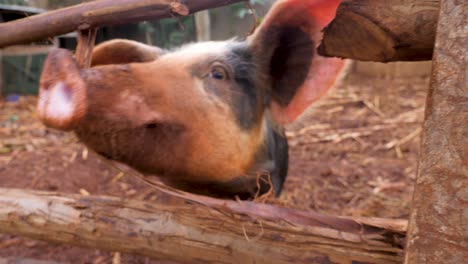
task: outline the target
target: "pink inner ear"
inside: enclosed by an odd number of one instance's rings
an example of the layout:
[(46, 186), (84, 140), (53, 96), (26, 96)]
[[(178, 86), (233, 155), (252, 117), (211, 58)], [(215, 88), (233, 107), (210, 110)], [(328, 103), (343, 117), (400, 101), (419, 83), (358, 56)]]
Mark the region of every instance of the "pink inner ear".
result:
[(307, 13), (308, 15), (314, 19), (317, 26), (322, 27), (326, 26), (335, 16), (336, 11), (338, 7), (342, 0), (284, 0), (288, 6), (297, 7), (301, 7), (303, 11)]
[[(293, 122), (310, 104), (325, 94), (328, 89), (332, 87), (338, 77), (340, 72), (344, 65), (344, 61), (336, 58), (327, 58), (314, 54), (312, 64), (306, 80), (303, 85), (299, 88), (290, 103), (286, 106), (281, 106), (275, 102), (272, 103), (271, 109), (274, 119), (279, 123), (283, 125)], [(272, 11), (267, 17), (264, 26), (270, 24), (286, 24), (299, 25), (306, 28), (314, 41), (318, 45), (322, 35), (321, 31), (335, 16), (336, 12), (341, 0), (283, 0), (277, 2)]]
[(315, 101), (325, 94), (334, 84), (338, 78), (340, 72), (344, 65), (344, 61), (337, 58), (327, 58), (316, 55), (313, 60), (311, 68), (306, 81), (298, 90), (291, 101), (286, 107), (281, 107), (278, 103), (273, 102), (271, 109), (273, 117), (279, 124), (284, 125), (291, 123), (299, 116)]

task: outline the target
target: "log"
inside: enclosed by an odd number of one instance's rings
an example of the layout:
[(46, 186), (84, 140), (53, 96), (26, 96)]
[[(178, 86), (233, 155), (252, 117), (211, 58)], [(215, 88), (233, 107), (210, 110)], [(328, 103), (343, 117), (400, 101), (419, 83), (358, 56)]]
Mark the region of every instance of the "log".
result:
[(230, 201), (189, 194), (179, 203), (149, 202), (100, 196), (84, 196), (38, 191), (0, 188), (0, 232), (54, 242), (114, 251), (135, 253), (149, 256), (159, 259), (178, 261), (184, 263), (352, 263), (401, 263), (403, 258), (403, 249), (407, 220), (402, 220), (351, 218), (336, 217), (245, 201)]
[(408, 250), (405, 259), (405, 263), (438, 263), (451, 264), (466, 263), (468, 259), (468, 104), (468, 56), (468, 34), (467, 30), (468, 20), (468, 1), (442, 0), (434, 54), (431, 84), (427, 98), (419, 164), (409, 228)]
[(324, 30), (324, 37), (318, 49), (319, 54), (325, 56), (347, 58), (365, 61), (387, 62), (394, 61), (408, 61), (431, 60), (433, 51), (440, 0), (343, 0), (339, 7), (335, 18)]
[(10, 45), (26, 43), (78, 30), (85, 30), (91, 28), (123, 24), (133, 23), (146, 20), (166, 18), (187, 15), (198, 11), (244, 1), (246, 0), (205, 0), (189, 1), (167, 0), (99, 0), (81, 4), (20, 19), (5, 23), (0, 23), (0, 48)]

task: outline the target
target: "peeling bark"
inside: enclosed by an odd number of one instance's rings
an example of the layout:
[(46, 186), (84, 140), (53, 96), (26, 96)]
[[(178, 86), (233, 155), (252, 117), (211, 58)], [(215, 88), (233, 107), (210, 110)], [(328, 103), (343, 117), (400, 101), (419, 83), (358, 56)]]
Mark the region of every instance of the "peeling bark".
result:
[(126, 201), (116, 198), (97, 196), (60, 195), (56, 193), (0, 188), (0, 232), (55, 242), (115, 251), (136, 253), (161, 259), (177, 261), (184, 263), (351, 263), (352, 261), (370, 263), (402, 263), (404, 236), (406, 228), (406, 220), (373, 219), (354, 219), (329, 216), (250, 202), (229, 201), (194, 195), (178, 195), (183, 202), (171, 205), (158, 202)]

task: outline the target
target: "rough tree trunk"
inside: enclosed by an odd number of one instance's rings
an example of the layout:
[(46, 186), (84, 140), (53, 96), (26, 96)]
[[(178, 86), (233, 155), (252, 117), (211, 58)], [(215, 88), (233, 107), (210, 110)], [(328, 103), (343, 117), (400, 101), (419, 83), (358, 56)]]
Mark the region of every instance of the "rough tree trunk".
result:
[(158, 202), (126, 201), (117, 198), (70, 195), (60, 195), (56, 193), (9, 189), (0, 189), (0, 232), (30, 237), (36, 239), (116, 251), (137, 253), (161, 259), (179, 261), (185, 263), (350, 263), (353, 261), (369, 263), (401, 263), (403, 255), (404, 236), (407, 220), (360, 219), (340, 218), (250, 202), (227, 201), (189, 194), (179, 195), (184, 202), (177, 205), (170, 205)]
[(468, 1), (442, 0), (441, 10), (437, 32), (437, 37), (433, 62), (433, 69), (431, 85), (427, 99), (420, 157), (409, 230), (408, 249), (406, 256), (405, 263), (443, 263), (450, 264), (467, 263), (468, 259), (468, 68)]
[(319, 48), (319, 53), (325, 56), (340, 57), (366, 61), (375, 61), (379, 62), (402, 61), (431, 60), (433, 50), (440, 0), (343, 0), (338, 9), (336, 17), (324, 30), (324, 37)]
[(77, 30), (84, 30), (95, 27), (132, 23), (146, 20), (173, 17), (184, 15), (206, 9), (213, 8), (246, 0), (204, 0), (188, 1), (166, 0), (98, 0), (77, 5), (5, 23), (0, 23), (0, 48), (10, 45), (25, 43), (67, 33)]

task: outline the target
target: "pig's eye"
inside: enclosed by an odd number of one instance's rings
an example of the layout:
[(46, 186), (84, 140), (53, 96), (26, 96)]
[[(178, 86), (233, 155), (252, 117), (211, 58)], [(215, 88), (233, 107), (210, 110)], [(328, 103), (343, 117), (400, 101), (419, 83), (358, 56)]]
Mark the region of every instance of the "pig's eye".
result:
[(213, 65), (211, 69), (210, 76), (215, 79), (221, 80), (225, 80), (229, 78), (228, 77), (227, 70), (223, 67), (219, 65)]

